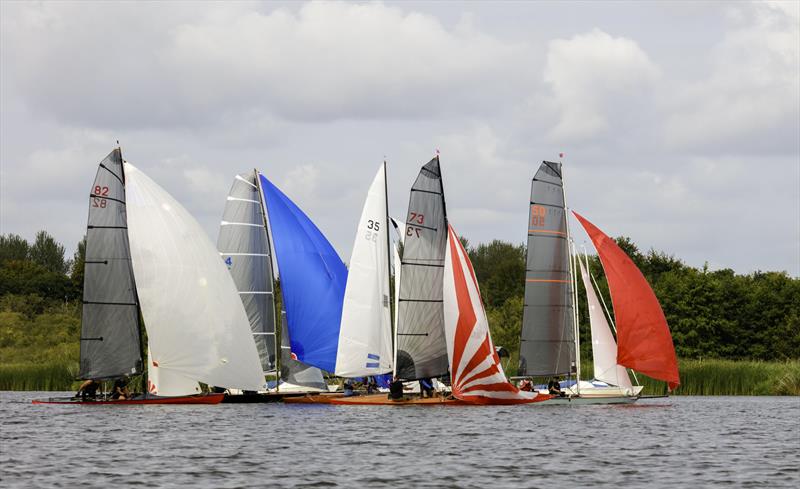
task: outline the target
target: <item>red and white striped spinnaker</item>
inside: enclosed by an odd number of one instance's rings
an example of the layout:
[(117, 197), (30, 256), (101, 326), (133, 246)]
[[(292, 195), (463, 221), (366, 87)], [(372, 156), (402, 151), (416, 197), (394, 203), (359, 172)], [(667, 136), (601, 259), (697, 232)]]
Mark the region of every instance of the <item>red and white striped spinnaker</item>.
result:
[(444, 319), (453, 395), (460, 400), (478, 404), (511, 404), (535, 402), (547, 399), (551, 396), (539, 396), (535, 393), (521, 391), (507, 380), (489, 333), (488, 322), (482, 302), (478, 285), (472, 265), (463, 246), (453, 228), (448, 225), (448, 242), (446, 250), (444, 273)]

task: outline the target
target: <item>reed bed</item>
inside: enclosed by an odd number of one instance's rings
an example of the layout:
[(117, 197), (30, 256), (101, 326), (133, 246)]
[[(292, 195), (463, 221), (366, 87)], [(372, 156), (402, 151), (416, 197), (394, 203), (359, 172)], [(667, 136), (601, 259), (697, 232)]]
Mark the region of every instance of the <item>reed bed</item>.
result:
[(77, 372), (77, 364), (56, 361), (47, 363), (27, 364), (0, 364), (0, 390), (29, 391), (66, 391), (76, 389), (80, 383), (75, 381), (75, 376)]

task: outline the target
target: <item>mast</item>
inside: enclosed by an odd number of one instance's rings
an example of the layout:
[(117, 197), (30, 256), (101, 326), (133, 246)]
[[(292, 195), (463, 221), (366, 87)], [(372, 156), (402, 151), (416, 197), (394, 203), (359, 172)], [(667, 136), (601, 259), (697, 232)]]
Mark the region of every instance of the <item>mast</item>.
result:
[[(273, 292), (272, 297), (273, 306), (272, 310), (273, 334), (273, 343), (275, 355), (276, 387), (276, 392), (279, 392), (279, 388), (281, 373), (281, 361), (282, 347), (278, 339), (278, 326), (276, 316), (276, 302), (274, 281), (274, 271), (269, 278)], [(263, 195), (263, 191), (259, 177), (258, 170), (254, 168), (253, 171), (254, 178), (257, 187), (262, 214), (262, 219), (265, 231), (267, 235), (270, 266), (277, 267), (277, 262), (273, 262), (274, 251), (272, 245), (272, 240), (267, 211), (267, 205)], [(281, 333), (284, 326), (281, 322)]]
[[(384, 224), (386, 232), (387, 274), (388, 279), (392, 278), (391, 269), (392, 260), (391, 243), (390, 224), (388, 196), (388, 180), (386, 159), (383, 163), (384, 169), (384, 187), (386, 207), (385, 223)], [(394, 301), (391, 292), (388, 298), (390, 315), (390, 325), (392, 336), (393, 363), (396, 358), (396, 339), (394, 335), (396, 328), (394, 321)], [(396, 369), (394, 362), (392, 368), (393, 376)], [(393, 289), (390, 282), (389, 292)], [(394, 295), (397, 295), (398, 291), (394, 290)]]
[(576, 391), (580, 396), (580, 386), (581, 360), (578, 318), (577, 283), (577, 279), (575, 271), (575, 254), (573, 253), (574, 243), (570, 231), (566, 187), (564, 176), (563, 163), (559, 160), (561, 164), (562, 182), (562, 188), (564, 196), (564, 205), (565, 211), (564, 216), (566, 229), (567, 247), (569, 255), (569, 270), (571, 293), (573, 304), (572, 312), (573, 316), (573, 330), (575, 346), (576, 386)]

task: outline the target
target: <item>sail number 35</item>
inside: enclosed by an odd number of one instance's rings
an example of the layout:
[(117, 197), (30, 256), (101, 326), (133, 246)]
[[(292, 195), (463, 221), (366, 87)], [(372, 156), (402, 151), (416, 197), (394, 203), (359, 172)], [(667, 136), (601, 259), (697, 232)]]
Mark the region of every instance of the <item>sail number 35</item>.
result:
[(531, 205), (531, 226), (535, 226), (540, 227), (545, 225), (545, 218), (547, 210), (544, 206), (533, 204), (535, 205)]
[(371, 220), (367, 220), (367, 230), (364, 238), (368, 241), (377, 242), (378, 236), (378, 232), (380, 229), (380, 222)]

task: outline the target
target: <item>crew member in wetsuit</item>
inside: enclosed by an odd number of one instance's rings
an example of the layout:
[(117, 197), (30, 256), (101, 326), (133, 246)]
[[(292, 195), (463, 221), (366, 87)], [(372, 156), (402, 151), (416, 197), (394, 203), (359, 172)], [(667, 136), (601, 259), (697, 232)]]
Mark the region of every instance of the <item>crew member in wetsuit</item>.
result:
[(125, 377), (120, 377), (115, 380), (112, 390), (111, 399), (116, 400), (125, 400), (130, 399), (131, 395), (128, 386), (128, 379)]
[(74, 397), (84, 400), (90, 399), (93, 400), (96, 398), (96, 393), (99, 387), (100, 387), (100, 383), (93, 379), (88, 379), (81, 384), (79, 388)]

